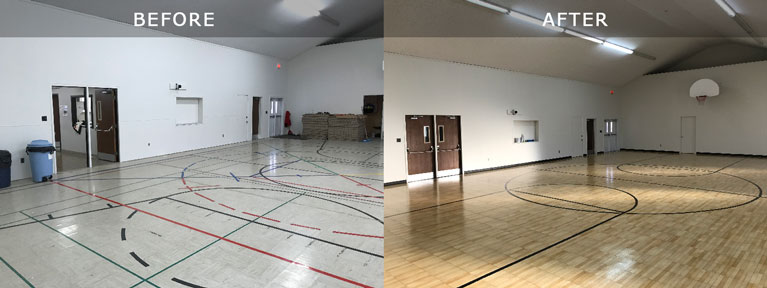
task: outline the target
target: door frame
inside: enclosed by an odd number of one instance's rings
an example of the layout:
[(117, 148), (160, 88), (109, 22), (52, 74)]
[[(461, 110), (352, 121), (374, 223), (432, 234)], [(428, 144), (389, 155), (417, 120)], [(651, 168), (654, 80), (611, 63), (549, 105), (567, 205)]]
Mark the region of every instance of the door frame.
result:
[[(696, 144), (697, 136), (697, 120), (696, 116), (681, 116), (680, 119), (680, 146), (679, 153), (682, 154), (697, 154), (697, 148)], [(684, 119), (687, 118), (691, 118), (693, 121), (693, 129), (692, 148), (692, 152), (683, 152), (684, 142), (683, 138), (684, 134)]]
[[(92, 153), (90, 129), (93, 120), (92, 117), (93, 110), (91, 106), (91, 101), (86, 101), (86, 137), (86, 147), (87, 163), (86, 167), (90, 168), (93, 167), (92, 158), (89, 154)], [(85, 97), (89, 99), (91, 90), (92, 89), (108, 87), (111, 89), (120, 90), (120, 85), (99, 85), (77, 84), (72, 84), (70, 83), (66, 84), (54, 82), (50, 82), (47, 87), (52, 93), (53, 87), (85, 88)], [(51, 139), (55, 142), (55, 129), (53, 121), (48, 121), (49, 123)], [(120, 153), (120, 142), (119, 131), (116, 131), (117, 148), (117, 152)], [(48, 115), (53, 115), (53, 101), (51, 96), (49, 105), (50, 109)], [(58, 169), (56, 161), (54, 161), (53, 173), (58, 174)], [(119, 115), (119, 106), (116, 104), (116, 119)], [(119, 127), (119, 118), (118, 118), (117, 124)]]

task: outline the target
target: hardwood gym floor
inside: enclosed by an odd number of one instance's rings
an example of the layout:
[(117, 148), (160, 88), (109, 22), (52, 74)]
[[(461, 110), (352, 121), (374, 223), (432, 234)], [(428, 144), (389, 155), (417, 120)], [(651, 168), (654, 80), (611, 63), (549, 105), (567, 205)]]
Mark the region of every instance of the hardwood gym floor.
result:
[(767, 287), (767, 206), (761, 187), (767, 187), (767, 159), (760, 158), (621, 151), (603, 155), (575, 158), (468, 175), (463, 178), (447, 178), (385, 188), (385, 287), (391, 287), (676, 287)]
[(365, 143), (342, 141), (267, 139), (140, 160), (69, 171), (55, 175), (53, 182), (38, 183), (20, 179), (0, 193), (0, 287), (366, 287), (383, 285), (383, 206), (381, 141)]

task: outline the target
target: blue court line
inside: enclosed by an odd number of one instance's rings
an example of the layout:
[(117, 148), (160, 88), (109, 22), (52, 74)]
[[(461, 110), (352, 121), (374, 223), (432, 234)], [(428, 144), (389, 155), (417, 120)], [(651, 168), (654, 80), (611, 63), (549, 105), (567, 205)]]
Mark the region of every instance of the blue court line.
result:
[(239, 178), (236, 176), (231, 172), (230, 171), (230, 175), (238, 182), (240, 182)]

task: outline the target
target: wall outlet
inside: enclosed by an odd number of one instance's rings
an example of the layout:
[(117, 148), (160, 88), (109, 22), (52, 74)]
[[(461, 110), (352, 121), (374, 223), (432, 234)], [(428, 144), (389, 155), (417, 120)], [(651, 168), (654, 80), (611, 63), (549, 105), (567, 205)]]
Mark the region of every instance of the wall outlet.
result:
[(23, 158), (20, 158), (20, 163), (23, 163), (21, 164), (25, 163), (25, 158), (21, 157)]
[(224, 136), (226, 135), (222, 134), (222, 138), (226, 137)]
[(399, 143), (401, 142), (401, 138), (396, 138), (396, 142)]

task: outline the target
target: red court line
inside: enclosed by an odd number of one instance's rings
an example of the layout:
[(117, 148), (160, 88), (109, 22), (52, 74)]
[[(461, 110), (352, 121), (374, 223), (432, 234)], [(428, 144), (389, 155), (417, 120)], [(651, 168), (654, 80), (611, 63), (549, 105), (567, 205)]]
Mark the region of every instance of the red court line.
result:
[(218, 187), (221, 185), (208, 185), (204, 186), (191, 186), (193, 187), (188, 186), (180, 188), (178, 189), (194, 189), (205, 188)]
[(211, 202), (216, 202), (210, 198), (207, 197), (203, 195), (196, 192), (193, 193), (196, 194), (196, 195), (208, 200)]
[(364, 184), (355, 180), (352, 179), (344, 175), (340, 175), (340, 174), (338, 175), (346, 179), (373, 190), (378, 192), (382, 194), (384, 194), (384, 192), (374, 188), (366, 184)]
[(219, 205), (234, 211), (235, 210), (237, 209), (231, 207), (224, 204), (219, 203)]
[(264, 219), (280, 223), (281, 221), (275, 219), (269, 218), (262, 216), (246, 212), (241, 212), (244, 214), (249, 215), (254, 217), (258, 217)]
[(306, 226), (292, 223), (289, 225), (300, 227), (311, 229), (317, 230), (321, 230), (322, 229), (314, 227), (308, 226)]
[(374, 238), (378, 238), (382, 239), (385, 237), (381, 236), (369, 235), (363, 234), (349, 233), (347, 232), (333, 231), (333, 233), (340, 234), (350, 235), (355, 236), (367, 237)]
[(380, 196), (375, 196), (356, 193), (338, 190), (322, 187), (308, 185), (291, 182), (277, 180), (256, 178), (254, 177), (255, 180), (267, 181), (271, 181), (288, 184), (300, 186), (313, 188), (342, 193), (360, 196), (364, 197), (368, 197), (380, 199), (382, 197)]
[(299, 262), (294, 261), (244, 244), (232, 240), (185, 224), (180, 223), (176, 221), (127, 205), (108, 198), (91, 193), (57, 182), (52, 182), (58, 185), (65, 187), (84, 194), (88, 195), (140, 212), (179, 226), (187, 228), (198, 232), (236, 245), (286, 262), (300, 266), (310, 270), (360, 287), (372, 288), (373, 287), (358, 282), (335, 275)]

